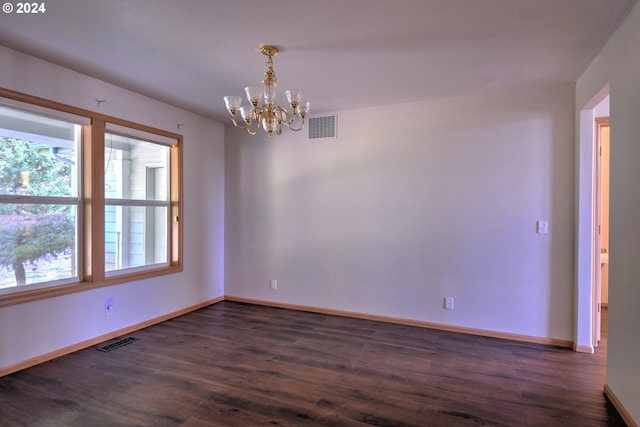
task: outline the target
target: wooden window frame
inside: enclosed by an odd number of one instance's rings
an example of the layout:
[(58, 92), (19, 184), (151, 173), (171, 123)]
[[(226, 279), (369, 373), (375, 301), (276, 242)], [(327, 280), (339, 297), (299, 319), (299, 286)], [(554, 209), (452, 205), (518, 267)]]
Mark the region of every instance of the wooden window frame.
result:
[[(6, 89), (0, 87), (0, 97), (7, 98), (32, 105), (85, 117), (91, 120), (91, 124), (83, 126), (82, 155), (81, 210), (77, 214), (82, 216), (81, 227), (78, 234), (82, 249), (78, 262), (83, 264), (82, 276), (78, 282), (30, 290), (28, 285), (22, 290), (0, 295), (0, 307), (18, 304), (134, 281), (180, 272), (183, 268), (183, 229), (182, 220), (183, 202), (182, 153), (183, 139), (182, 135), (154, 128), (133, 122)], [(170, 200), (171, 222), (168, 239), (169, 255), (168, 266), (105, 277), (105, 228), (104, 167), (104, 142), (107, 123), (148, 133), (175, 140), (176, 144), (170, 146)]]

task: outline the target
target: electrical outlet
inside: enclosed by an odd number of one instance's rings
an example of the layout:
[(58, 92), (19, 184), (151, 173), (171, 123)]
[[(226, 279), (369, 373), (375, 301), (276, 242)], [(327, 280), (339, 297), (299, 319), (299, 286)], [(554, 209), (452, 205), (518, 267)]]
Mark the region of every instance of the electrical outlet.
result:
[(277, 280), (275, 279), (271, 279), (270, 284), (270, 288), (273, 290), (277, 290)]
[(112, 316), (114, 313), (114, 302), (112, 297), (105, 299), (105, 316)]
[(445, 297), (444, 306), (445, 309), (448, 310), (453, 310), (454, 308), (454, 298), (452, 297)]

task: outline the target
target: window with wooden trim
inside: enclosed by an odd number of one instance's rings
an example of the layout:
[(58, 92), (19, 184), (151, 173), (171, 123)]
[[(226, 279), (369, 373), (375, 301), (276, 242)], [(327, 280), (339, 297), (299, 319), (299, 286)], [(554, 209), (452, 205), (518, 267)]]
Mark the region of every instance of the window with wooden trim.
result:
[(180, 271), (182, 267), (181, 251), (181, 136), (168, 132), (0, 89), (0, 96), (9, 93), (14, 97), (0, 97), (0, 306)]
[(169, 265), (168, 240), (170, 218), (169, 193), (170, 161), (170, 146), (152, 140), (154, 136), (150, 134), (146, 140), (108, 132), (105, 135), (104, 171), (105, 225), (105, 272), (107, 276)]
[(78, 259), (80, 242), (78, 232), (81, 219), (79, 189), (81, 127), (87, 120), (79, 117), (62, 120), (20, 110), (12, 107), (0, 106), (0, 289), (5, 292), (78, 281), (81, 276)]

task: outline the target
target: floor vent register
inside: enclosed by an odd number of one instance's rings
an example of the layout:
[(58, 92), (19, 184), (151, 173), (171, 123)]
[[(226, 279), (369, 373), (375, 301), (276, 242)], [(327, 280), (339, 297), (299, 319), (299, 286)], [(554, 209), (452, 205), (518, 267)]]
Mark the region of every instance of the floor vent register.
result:
[(138, 340), (138, 338), (130, 337), (126, 337), (128, 338), (121, 339), (117, 341), (98, 347), (97, 348), (98, 351), (107, 352), (109, 352), (118, 348), (120, 348), (133, 342), (137, 340)]

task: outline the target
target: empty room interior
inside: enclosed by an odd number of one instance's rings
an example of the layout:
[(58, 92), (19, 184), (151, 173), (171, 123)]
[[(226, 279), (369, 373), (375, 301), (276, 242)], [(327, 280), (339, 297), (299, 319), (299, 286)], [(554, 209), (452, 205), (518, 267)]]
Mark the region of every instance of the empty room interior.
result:
[(4, 2), (0, 26), (0, 424), (37, 426), (132, 425), (212, 426), (217, 425), (638, 425), (640, 421), (640, 235), (640, 43), (640, 6), (636, 0), (442, 0), (262, 1), (47, 0), (33, 3)]

